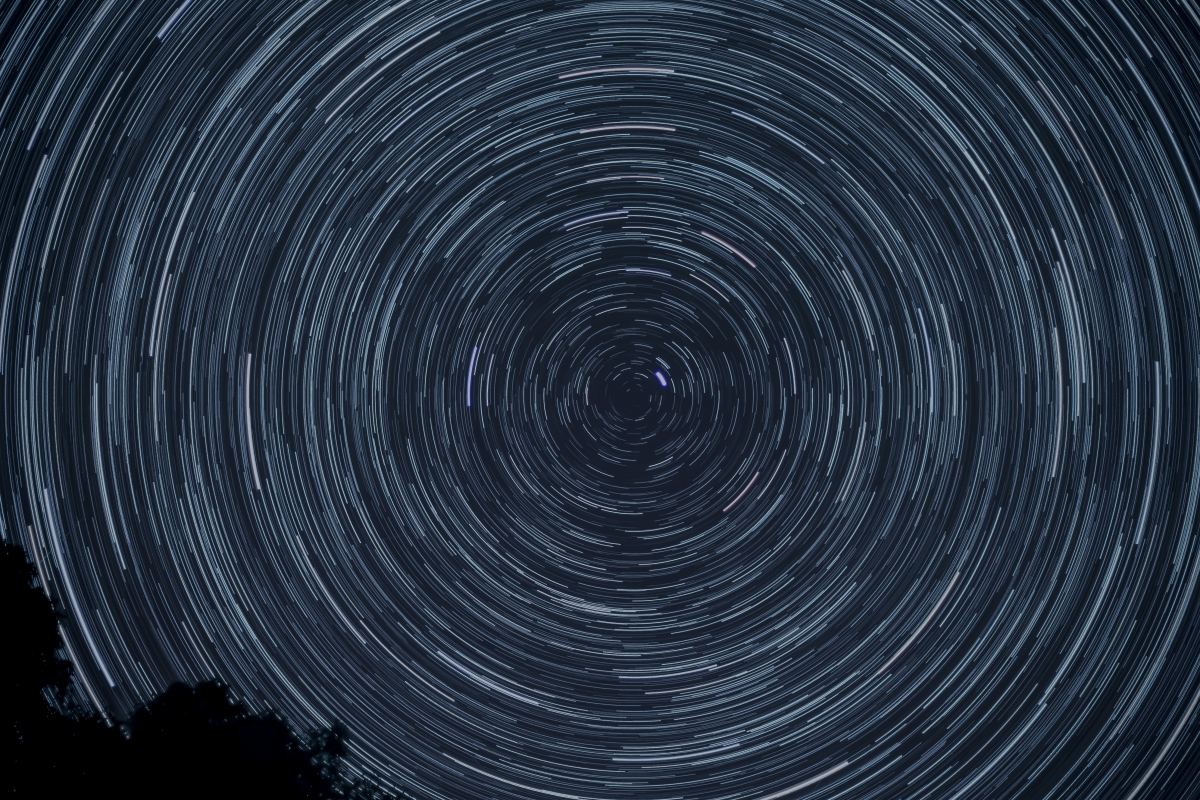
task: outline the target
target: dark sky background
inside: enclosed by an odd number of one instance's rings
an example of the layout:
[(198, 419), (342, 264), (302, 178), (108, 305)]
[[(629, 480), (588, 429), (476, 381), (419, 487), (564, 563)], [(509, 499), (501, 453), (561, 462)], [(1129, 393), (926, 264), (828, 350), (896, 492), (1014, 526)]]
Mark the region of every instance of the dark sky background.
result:
[(0, 6), (0, 531), (26, 548), (62, 609), (67, 647), (90, 702), (119, 718), (176, 681), (223, 680), (254, 709), (277, 708), (300, 728), (346, 725), (352, 764), (427, 799), (703, 800), (1032, 798), (1185, 800), (1200, 796), (1200, 542), (1200, 9), (1195, 0), (1010, 2), (575, 2), (114, 1)]

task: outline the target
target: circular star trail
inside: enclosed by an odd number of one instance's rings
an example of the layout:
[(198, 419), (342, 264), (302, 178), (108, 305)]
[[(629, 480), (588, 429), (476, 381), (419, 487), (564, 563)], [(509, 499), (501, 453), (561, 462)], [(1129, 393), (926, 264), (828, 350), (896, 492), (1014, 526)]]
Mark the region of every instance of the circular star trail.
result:
[(91, 701), (118, 717), (177, 680), (223, 679), (254, 708), (276, 707), (300, 727), (345, 723), (356, 767), (423, 798), (717, 799), (848, 798), (1190, 798), (1200, 791), (1200, 631), (1196, 510), (1200, 492), (1200, 12), (1194, 0), (1030, 3), (587, 2), (12, 3), (0, 15), (2, 520), (4, 538), (25, 543), (63, 611), (66, 643)]

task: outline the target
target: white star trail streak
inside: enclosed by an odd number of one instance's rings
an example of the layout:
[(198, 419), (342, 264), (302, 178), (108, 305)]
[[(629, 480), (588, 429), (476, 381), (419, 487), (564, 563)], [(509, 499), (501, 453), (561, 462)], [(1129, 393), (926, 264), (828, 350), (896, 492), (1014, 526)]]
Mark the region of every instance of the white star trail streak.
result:
[(0, 10), (0, 389), (3, 405), (0, 534), (27, 547), (61, 610), (64, 642), (91, 702), (117, 720), (176, 681), (222, 680), (254, 710), (277, 709), (301, 731), (339, 721), (349, 731), (349, 766), (422, 800), (951, 800), (1196, 800), (1200, 793), (1200, 10), (1195, 0), (826, 2), (755, 0), (527, 0), (20, 2)]

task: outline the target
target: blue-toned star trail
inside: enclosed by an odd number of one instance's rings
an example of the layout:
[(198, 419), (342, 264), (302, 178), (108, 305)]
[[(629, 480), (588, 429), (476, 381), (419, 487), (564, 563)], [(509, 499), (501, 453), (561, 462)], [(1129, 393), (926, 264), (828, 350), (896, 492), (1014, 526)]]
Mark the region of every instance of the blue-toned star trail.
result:
[(222, 679), (254, 708), (276, 707), (299, 727), (345, 724), (354, 767), (423, 799), (698, 800), (1048, 798), (1200, 798), (1200, 5), (1194, 0), (912, 0), (900, 3), (732, 0), (534, 2), (530, 0), (14, 2), (0, 8), (0, 359), (2, 535), (26, 546), (63, 613), (65, 643), (91, 701), (117, 718), (177, 680)]

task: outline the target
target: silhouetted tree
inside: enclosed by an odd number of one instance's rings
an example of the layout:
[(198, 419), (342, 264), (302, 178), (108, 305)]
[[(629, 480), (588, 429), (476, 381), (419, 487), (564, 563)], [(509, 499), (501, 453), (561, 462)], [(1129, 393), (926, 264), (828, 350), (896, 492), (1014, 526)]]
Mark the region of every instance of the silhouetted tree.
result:
[(6, 543), (0, 553), (0, 591), (5, 655), (3, 659), (3, 765), (0, 769), (0, 781), (7, 793), (42, 797), (67, 796), (112, 781), (122, 769), (126, 742), (119, 731), (105, 723), (101, 717), (76, 707), (69, 692), (71, 664), (62, 654), (58, 630), (58, 615), (37, 582), (33, 570), (21, 548)]
[(75, 701), (70, 690), (72, 667), (61, 651), (56, 610), (37, 584), (37, 578), (22, 549), (6, 543), (0, 553), (0, 586), (5, 649), (3, 691), (3, 760), (0, 764), (0, 788), (9, 796), (46, 798), (87, 796), (97, 794), (134, 798), (278, 798), (282, 800), (383, 800), (390, 797), (369, 780), (350, 781), (341, 771), (345, 732), (339, 727), (313, 732), (305, 744), (276, 713), (251, 714), (218, 683), (176, 684), (135, 712), (126, 724), (117, 727)]

